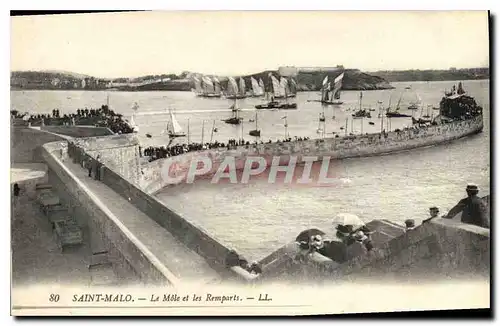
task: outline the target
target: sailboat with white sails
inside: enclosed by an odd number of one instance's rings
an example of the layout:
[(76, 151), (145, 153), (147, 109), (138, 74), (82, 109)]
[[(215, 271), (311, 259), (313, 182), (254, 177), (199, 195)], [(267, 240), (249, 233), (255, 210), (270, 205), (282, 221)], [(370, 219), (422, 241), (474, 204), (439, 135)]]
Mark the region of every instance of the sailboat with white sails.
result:
[(219, 80), (215, 77), (211, 78), (207, 76), (204, 76), (200, 79), (194, 76), (194, 84), (195, 88), (193, 90), (197, 96), (201, 97), (212, 98), (221, 98), (222, 94), (221, 88)]
[[(271, 101), (266, 104), (262, 104), (254, 106), (258, 109), (297, 109), (297, 103), (288, 103), (288, 97), (289, 99), (288, 92), (292, 91), (290, 89), (288, 80), (284, 77), (280, 77), (280, 81), (271, 73), (269, 73), (270, 82), (272, 91), (271, 97)], [(285, 103), (280, 103), (274, 99), (281, 98), (285, 99)]]
[(264, 88), (262, 79), (259, 80), (259, 82), (253, 77), (251, 77), (252, 93), (252, 97), (262, 97), (264, 94)]
[(175, 117), (174, 113), (173, 112), (171, 108), (169, 111), (170, 116), (170, 120), (168, 124), (167, 123), (167, 128), (166, 130), (170, 138), (185, 137), (186, 135), (182, 128)]
[(246, 91), (246, 87), (244, 79), (241, 76), (237, 84), (235, 77), (228, 77), (228, 83), (227, 88), (225, 92), (225, 97), (228, 99), (242, 99), (247, 97)]
[(322, 83), (321, 95), (321, 99), (317, 101), (323, 104), (328, 105), (339, 105), (343, 104), (343, 101), (340, 101), (340, 97), (342, 85), (342, 82), (344, 77), (344, 73), (342, 73), (334, 79), (333, 82), (329, 82), (329, 76), (325, 77)]
[(135, 117), (139, 108), (139, 107), (136, 101), (131, 109), (135, 112), (131, 115), (131, 117), (129, 123), (129, 124), (133, 131), (135, 133), (139, 132), (139, 128), (136, 122), (135, 121)]

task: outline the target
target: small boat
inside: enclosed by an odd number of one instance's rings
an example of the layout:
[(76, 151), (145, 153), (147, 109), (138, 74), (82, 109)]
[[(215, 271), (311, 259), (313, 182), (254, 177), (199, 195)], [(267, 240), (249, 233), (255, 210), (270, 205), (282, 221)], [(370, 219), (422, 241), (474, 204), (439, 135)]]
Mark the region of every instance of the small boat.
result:
[(415, 124), (424, 124), (429, 123), (433, 120), (429, 119), (425, 119), (421, 118), (417, 119), (413, 117), (412, 118), (412, 123)]
[(320, 117), (319, 120), (320, 122), (324, 122), (325, 121), (325, 117), (324, 113), (320, 113)]
[(170, 138), (185, 137), (186, 135), (183, 131), (180, 125), (176, 119), (171, 109), (170, 111), (170, 122), (167, 126), (167, 131)]
[(366, 110), (365, 109), (361, 109), (352, 114), (352, 117), (357, 118), (362, 118), (364, 117), (371, 118), (371, 114)]
[(260, 109), (278, 109), (280, 105), (280, 103), (276, 101), (272, 101), (265, 104), (256, 105), (255, 108)]
[(375, 123), (370, 121), (369, 124), (370, 125), (375, 125)]
[(409, 90), (409, 89), (413, 88), (410, 86), (406, 86), (405, 89)]
[(271, 101), (266, 104), (262, 104), (258, 105), (255, 106), (256, 109), (297, 109), (297, 104), (295, 103), (280, 103), (276, 101)]
[(418, 108), (417, 104), (413, 103), (408, 106), (408, 110), (418, 110)]
[(152, 135), (148, 133), (146, 133), (146, 137), (148, 138), (152, 138)]
[(249, 134), (251, 136), (260, 137), (261, 133), (261, 132), (258, 128), (258, 119), (257, 114), (256, 112), (255, 119), (255, 129), (250, 131)]
[(411, 115), (403, 114), (396, 111), (391, 111), (393, 112), (388, 112), (386, 113), (386, 117), (394, 118), (405, 117), (411, 117)]

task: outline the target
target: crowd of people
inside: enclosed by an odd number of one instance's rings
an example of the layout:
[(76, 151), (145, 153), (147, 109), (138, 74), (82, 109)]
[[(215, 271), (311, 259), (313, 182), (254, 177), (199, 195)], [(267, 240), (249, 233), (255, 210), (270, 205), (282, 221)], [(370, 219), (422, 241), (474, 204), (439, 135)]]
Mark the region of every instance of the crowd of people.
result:
[[(179, 144), (155, 147), (151, 146), (147, 147), (143, 151), (144, 156), (148, 157), (150, 162), (160, 159), (171, 157), (190, 152), (199, 151), (217, 148), (225, 148), (228, 150), (237, 148), (237, 146), (247, 146), (251, 145), (264, 144), (264, 141), (256, 142), (256, 141), (252, 143), (243, 139), (235, 140), (237, 139), (229, 139), (227, 143), (216, 141), (203, 144), (199, 143)], [(300, 141), (309, 140), (309, 137), (295, 137), (295, 141)], [(290, 137), (283, 140), (276, 141), (276, 143), (291, 142), (292, 138)], [(273, 143), (270, 139), (267, 143)]]
[(75, 113), (61, 115), (59, 109), (53, 109), (51, 114), (41, 114), (31, 115), (21, 114), (14, 110), (10, 114), (16, 118), (22, 118), (32, 125), (92, 125), (100, 127), (107, 127), (115, 133), (121, 134), (132, 133), (133, 131), (132, 127), (124, 120), (122, 115), (116, 113), (106, 105), (102, 105), (101, 108), (95, 109), (91, 108), (77, 109)]

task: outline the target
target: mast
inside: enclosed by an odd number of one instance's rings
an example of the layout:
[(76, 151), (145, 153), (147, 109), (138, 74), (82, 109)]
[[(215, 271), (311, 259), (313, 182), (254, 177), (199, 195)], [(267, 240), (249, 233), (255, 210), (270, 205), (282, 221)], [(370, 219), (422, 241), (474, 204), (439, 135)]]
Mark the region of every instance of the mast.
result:
[(244, 123), (241, 123), (241, 142), (243, 145), (244, 137), (244, 127), (243, 129)]
[(364, 93), (360, 92), (360, 111), (362, 108), (362, 102), (363, 94)]
[(255, 120), (256, 129), (258, 132), (258, 115), (256, 111)]
[(383, 125), (384, 115), (381, 115), (381, 127), (380, 131), (382, 134), (383, 129)]
[(346, 118), (345, 132), (345, 136), (347, 136), (348, 126), (348, 118)]
[(213, 125), (211, 134), (210, 143), (212, 143), (213, 137), (215, 126), (215, 120), (213, 120)]
[(351, 133), (353, 133), (353, 123), (354, 119), (352, 116), (351, 121)]
[(204, 121), (203, 119), (202, 126), (202, 134), (201, 143), (203, 147), (204, 141)]
[(188, 142), (188, 146), (190, 143), (190, 128), (189, 119), (188, 117), (187, 124), (187, 128), (188, 134), (187, 133)]
[(284, 124), (285, 130), (285, 141), (287, 137), (287, 129), (288, 125), (287, 120), (287, 115), (285, 112), (285, 126)]
[(363, 124), (364, 120), (364, 117), (361, 117), (361, 136), (363, 133), (363, 128), (364, 122)]

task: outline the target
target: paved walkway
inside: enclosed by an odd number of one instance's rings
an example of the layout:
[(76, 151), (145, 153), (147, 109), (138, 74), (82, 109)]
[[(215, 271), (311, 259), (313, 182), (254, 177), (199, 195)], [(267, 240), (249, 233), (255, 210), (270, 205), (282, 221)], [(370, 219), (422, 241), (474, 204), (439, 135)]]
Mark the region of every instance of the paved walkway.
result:
[(183, 245), (169, 232), (118, 194), (101, 182), (88, 177), (88, 172), (84, 170), (81, 166), (74, 163), (70, 160), (65, 160), (64, 164), (87, 188), (88, 191), (98, 198), (127, 229), (180, 281), (199, 282), (206, 284), (220, 282), (221, 278), (219, 274), (211, 268), (203, 258)]
[(54, 284), (89, 285), (91, 281), (87, 265), (90, 252), (86, 245), (67, 249), (63, 254), (57, 246), (49, 223), (46, 216), (41, 213), (36, 202), (25, 196), (20, 196), (17, 201), (13, 200), (11, 220), (12, 277), (12, 286)]

